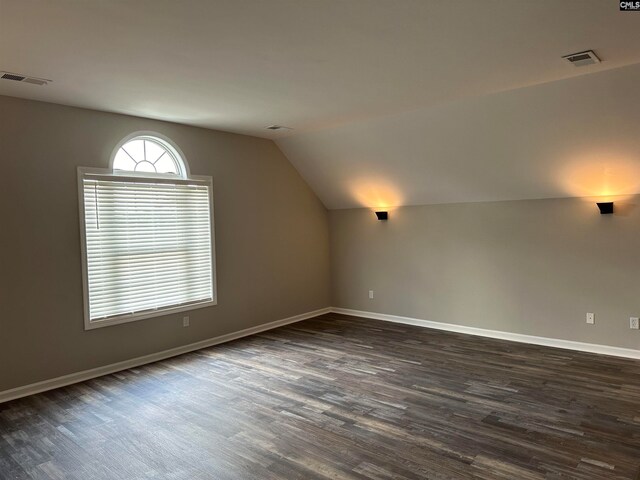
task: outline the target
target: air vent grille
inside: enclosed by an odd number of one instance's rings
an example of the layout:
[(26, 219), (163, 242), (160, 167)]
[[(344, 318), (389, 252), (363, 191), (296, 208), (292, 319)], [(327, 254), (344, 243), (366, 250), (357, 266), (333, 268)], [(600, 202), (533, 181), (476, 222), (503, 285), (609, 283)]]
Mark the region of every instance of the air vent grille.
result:
[(563, 58), (573, 65), (579, 67), (600, 63), (600, 60), (592, 50), (588, 50), (590, 51), (580, 52), (564, 56)]
[(5, 79), (17, 81), (22, 81), (26, 78), (23, 76), (9, 73), (5, 73), (0, 77), (3, 79)]
[(581, 55), (577, 55), (569, 57), (568, 60), (573, 63), (584, 60), (590, 59), (591, 57), (587, 54), (579, 54)]
[(28, 83), (36, 85), (45, 85), (52, 81), (42, 78), (32, 77), (20, 74), (12, 73), (8, 72), (0, 71), (0, 79), (15, 81), (19, 82)]
[(271, 130), (277, 131), (278, 130), (294, 130), (290, 127), (288, 127), (280, 125), (275, 124), (273, 125), (272, 125), (265, 127), (266, 129)]

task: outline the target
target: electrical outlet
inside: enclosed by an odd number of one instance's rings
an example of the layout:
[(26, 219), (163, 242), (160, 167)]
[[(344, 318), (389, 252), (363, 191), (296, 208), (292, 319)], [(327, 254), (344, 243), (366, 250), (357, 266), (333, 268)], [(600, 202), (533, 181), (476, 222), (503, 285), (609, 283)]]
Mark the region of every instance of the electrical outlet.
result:
[(630, 317), (630, 329), (636, 329), (636, 330), (640, 329), (640, 319), (637, 317)]
[(587, 313), (586, 316), (586, 323), (589, 324), (594, 324), (595, 322), (595, 314), (593, 313)]
[(374, 297), (374, 292), (373, 290), (369, 290), (368, 296), (369, 294), (369, 299), (373, 299)]
[(189, 327), (190, 325), (190, 320), (189, 316), (184, 316), (183, 319), (183, 327)]

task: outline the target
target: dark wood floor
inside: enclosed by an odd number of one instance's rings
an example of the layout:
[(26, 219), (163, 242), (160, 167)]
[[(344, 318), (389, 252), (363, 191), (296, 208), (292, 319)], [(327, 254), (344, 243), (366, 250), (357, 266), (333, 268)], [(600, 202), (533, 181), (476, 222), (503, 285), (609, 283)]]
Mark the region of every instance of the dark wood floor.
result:
[(243, 479), (514, 479), (638, 479), (640, 462), (640, 362), (636, 361), (500, 341), (332, 314), (147, 366), (0, 405), (0, 479)]

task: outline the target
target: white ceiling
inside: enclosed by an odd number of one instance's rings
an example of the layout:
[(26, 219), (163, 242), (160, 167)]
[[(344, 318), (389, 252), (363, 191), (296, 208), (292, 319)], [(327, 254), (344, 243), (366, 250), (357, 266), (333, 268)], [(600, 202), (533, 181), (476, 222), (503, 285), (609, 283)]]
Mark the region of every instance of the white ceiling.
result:
[(444, 105), (307, 133), (278, 140), (279, 146), (330, 209), (364, 206), (384, 206), (626, 194), (640, 192), (640, 64), (594, 74), (455, 102)]
[[(143, 116), (275, 139), (330, 209), (370, 203), (352, 185), (359, 182), (372, 189), (370, 176), (389, 183), (401, 203), (418, 203), (559, 196), (549, 178), (529, 176), (528, 162), (547, 162), (559, 152), (545, 151), (546, 135), (558, 134), (546, 116), (534, 117), (543, 125), (530, 137), (531, 120), (526, 120), (531, 109), (553, 115), (557, 108), (544, 93), (556, 82), (561, 93), (570, 94), (574, 82), (591, 95), (599, 95), (593, 88), (611, 88), (625, 75), (637, 76), (637, 70), (618, 68), (640, 62), (640, 14), (619, 12), (617, 0), (136, 0), (85, 1), (67, 0), (0, 0), (0, 69), (54, 80), (43, 87), (0, 80), (0, 94)], [(604, 62), (580, 70), (560, 60), (562, 55), (593, 48)], [(263, 127), (275, 123), (294, 127), (293, 133), (272, 133)], [(589, 86), (588, 79), (602, 77), (605, 84)], [(579, 113), (575, 102), (565, 102), (565, 109)], [(620, 98), (610, 99), (617, 108)], [(461, 121), (465, 130), (454, 127)]]

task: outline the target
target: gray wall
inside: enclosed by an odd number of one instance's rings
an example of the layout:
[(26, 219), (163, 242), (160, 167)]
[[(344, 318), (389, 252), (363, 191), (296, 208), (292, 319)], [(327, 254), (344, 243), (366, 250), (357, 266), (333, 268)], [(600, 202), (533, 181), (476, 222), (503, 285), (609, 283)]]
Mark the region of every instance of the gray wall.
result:
[[(576, 198), (404, 207), (391, 211), (388, 222), (378, 222), (370, 209), (332, 210), (330, 217), (333, 306), (511, 332), (629, 348), (640, 349), (640, 331), (629, 329), (629, 316), (640, 316), (640, 210), (637, 197), (617, 202), (619, 214), (601, 217), (593, 200)], [(585, 312), (596, 312), (596, 325), (586, 325)], [(374, 299), (368, 299), (369, 289), (375, 290)]]
[[(0, 249), (0, 391), (7, 389), (164, 350), (329, 306), (329, 285), (329, 241), (327, 211), (272, 141), (133, 117), (65, 107), (0, 96), (0, 151), (2, 167)], [(181, 327), (182, 313), (88, 331), (83, 330), (82, 290), (76, 166), (106, 167), (113, 148), (126, 135), (137, 130), (155, 130), (171, 138), (184, 152), (193, 174), (213, 176), (214, 182), (218, 292), (218, 306), (190, 311), (191, 327)]]

